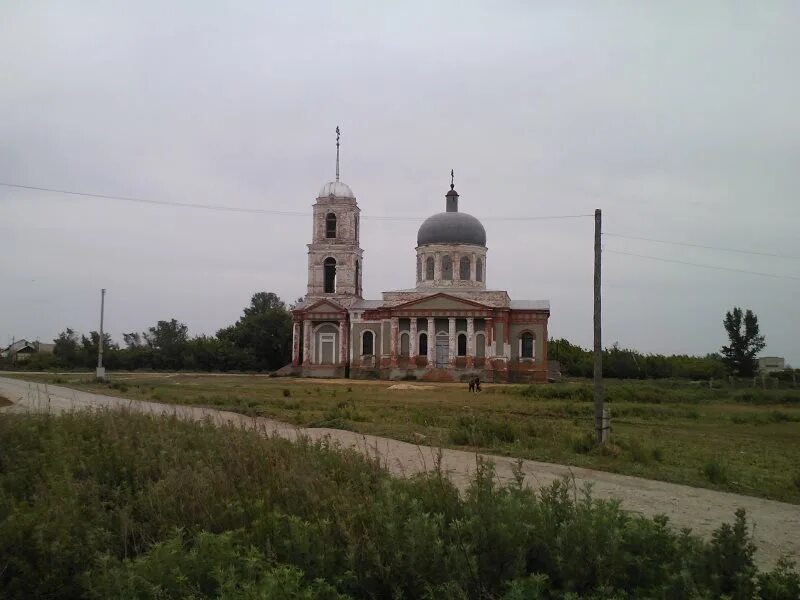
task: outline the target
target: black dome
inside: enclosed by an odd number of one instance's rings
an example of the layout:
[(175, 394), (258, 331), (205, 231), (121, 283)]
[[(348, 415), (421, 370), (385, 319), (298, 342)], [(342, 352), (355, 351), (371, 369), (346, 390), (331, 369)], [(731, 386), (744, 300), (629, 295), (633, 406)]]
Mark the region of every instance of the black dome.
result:
[(418, 230), (417, 245), (434, 244), (466, 244), (482, 246), (486, 246), (486, 233), (484, 227), (478, 219), (466, 213), (456, 212), (443, 212), (434, 215), (425, 220)]

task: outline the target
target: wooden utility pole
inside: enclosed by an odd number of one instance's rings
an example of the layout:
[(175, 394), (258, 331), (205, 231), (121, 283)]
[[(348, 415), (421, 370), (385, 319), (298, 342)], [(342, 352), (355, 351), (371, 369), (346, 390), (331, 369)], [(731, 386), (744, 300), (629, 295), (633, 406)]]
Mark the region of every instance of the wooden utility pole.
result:
[(606, 432), (608, 425), (604, 421), (604, 396), (602, 372), (601, 308), (601, 233), (602, 215), (600, 209), (595, 209), (595, 218), (594, 261), (594, 404), (596, 436), (597, 443), (603, 443), (607, 437)]

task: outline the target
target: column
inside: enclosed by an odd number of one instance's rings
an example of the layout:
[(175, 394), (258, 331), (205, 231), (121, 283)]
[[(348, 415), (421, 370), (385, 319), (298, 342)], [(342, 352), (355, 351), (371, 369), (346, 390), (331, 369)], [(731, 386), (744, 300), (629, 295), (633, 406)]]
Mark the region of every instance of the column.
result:
[(470, 279), (474, 282), (476, 279), (476, 266), (477, 262), (476, 260), (476, 256), (474, 253), (471, 255), (470, 272)]
[(442, 273), (441, 254), (438, 252), (432, 255), (434, 256), (434, 280), (438, 281), (442, 279)]
[(412, 317), (410, 320), (409, 354), (412, 366), (416, 366), (416, 360), (418, 352), (417, 345), (418, 341), (417, 336), (418, 336), (417, 329), (417, 317)]
[(392, 366), (396, 366), (397, 362), (398, 350), (399, 324), (399, 320), (396, 316), (391, 318), (390, 333), (390, 358)]
[(485, 319), (485, 323), (484, 327), (485, 331), (486, 348), (485, 353), (486, 359), (490, 359), (494, 357), (495, 344), (494, 335), (494, 324), (493, 319), (490, 317)]
[(345, 319), (340, 319), (338, 324), (339, 328), (339, 359), (338, 364), (341, 366), (345, 366), (347, 359), (347, 324)]
[(432, 315), (427, 318), (427, 352), (428, 368), (433, 368), (435, 365), (435, 346), (436, 340), (435, 319)]
[(467, 318), (467, 352), (466, 365), (468, 369), (474, 367), (475, 351), (475, 343), (474, 320), (473, 316), (472, 317)]
[(548, 345), (549, 341), (548, 334), (548, 325), (547, 320), (545, 320), (543, 330), (543, 341), (542, 339), (543, 349), (542, 356), (540, 361), (546, 369), (548, 360)]
[(308, 365), (312, 364), (311, 349), (311, 335), (312, 323), (310, 319), (305, 319), (303, 322), (303, 365)]
[(503, 318), (504, 322), (503, 333), (503, 354), (506, 359), (509, 360), (511, 359), (510, 334), (510, 313), (506, 312)]
[(292, 366), (299, 366), (299, 359), (301, 339), (301, 332), (300, 321), (293, 321), (292, 353)]
[(454, 317), (450, 317), (449, 320), (449, 361), (448, 361), (451, 366), (454, 366), (456, 361), (456, 351), (457, 347), (456, 342), (456, 320)]

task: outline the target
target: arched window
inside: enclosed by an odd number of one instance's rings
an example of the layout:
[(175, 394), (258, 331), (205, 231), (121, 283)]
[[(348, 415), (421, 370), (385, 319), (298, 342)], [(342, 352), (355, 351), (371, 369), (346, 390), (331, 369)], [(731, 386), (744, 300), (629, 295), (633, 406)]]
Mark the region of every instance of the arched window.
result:
[(422, 259), (418, 257), (417, 262), (417, 281), (420, 281), (422, 277)]
[(326, 238), (336, 238), (337, 231), (337, 219), (335, 213), (328, 213), (326, 217)]
[(478, 258), (476, 261), (476, 281), (480, 282), (481, 281), (483, 280), (483, 264), (482, 259)]
[(448, 255), (442, 256), (442, 279), (447, 280), (453, 280), (453, 270), (452, 257)]
[(324, 260), (324, 293), (335, 293), (336, 285), (336, 259), (329, 257)]
[(460, 259), (459, 274), (459, 279), (464, 280), (470, 280), (470, 273), (471, 263), (469, 257), (464, 256)]
[(485, 357), (485, 341), (486, 337), (484, 333), (475, 333), (475, 353), (476, 357), (482, 358)]
[(424, 332), (419, 335), (418, 355), (423, 356), (427, 356), (428, 351), (427, 344), (428, 340), (427, 333)]
[(410, 350), (409, 351), (410, 339), (410, 335), (404, 332), (400, 336), (400, 356), (406, 357), (409, 356)]
[(524, 332), (520, 338), (520, 358), (534, 359), (534, 343), (535, 337), (529, 332)]
[(426, 269), (425, 280), (434, 280), (434, 258), (429, 256), (426, 260)]
[(462, 333), (457, 336), (457, 356), (466, 356), (467, 352), (467, 338), (466, 334)]
[(368, 330), (363, 332), (362, 337), (362, 349), (361, 354), (369, 356), (374, 354), (374, 336), (373, 332)]

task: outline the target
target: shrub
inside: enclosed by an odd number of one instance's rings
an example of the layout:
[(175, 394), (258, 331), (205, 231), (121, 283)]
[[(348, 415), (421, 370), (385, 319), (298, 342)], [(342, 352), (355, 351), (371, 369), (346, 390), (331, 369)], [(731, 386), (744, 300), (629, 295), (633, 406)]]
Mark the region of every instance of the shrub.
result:
[(645, 464), (649, 463), (652, 456), (651, 452), (642, 444), (637, 440), (633, 439), (628, 445), (628, 448), (631, 454), (631, 459), (635, 462)]
[(727, 470), (723, 464), (715, 460), (712, 460), (705, 463), (703, 471), (706, 477), (709, 482), (719, 484), (725, 483), (729, 480)]
[(571, 446), (574, 452), (580, 454), (585, 454), (591, 452), (595, 446), (595, 438), (593, 434), (589, 432), (586, 432), (571, 438)]
[(508, 486), (500, 486), (491, 465), (478, 460), (476, 474), (462, 495), (444, 474), (440, 459), (429, 473), (403, 480), (389, 477), (376, 462), (331, 446), (330, 442), (289, 441), (262, 437), (254, 432), (141, 415), (102, 412), (61, 416), (0, 414), (0, 566), (0, 598), (269, 598), (343, 600), (349, 598), (516, 599), (527, 598), (743, 598), (782, 599), (797, 598), (798, 576), (788, 562), (769, 573), (759, 573), (753, 563), (754, 548), (744, 513), (737, 513), (734, 524), (720, 526), (709, 543), (687, 532), (675, 532), (666, 517), (645, 518), (623, 511), (618, 502), (597, 500), (563, 479), (537, 492), (523, 486), (519, 471)]
[(287, 398), (291, 397), (291, 390), (287, 388), (284, 388), (282, 391), (283, 397)]

